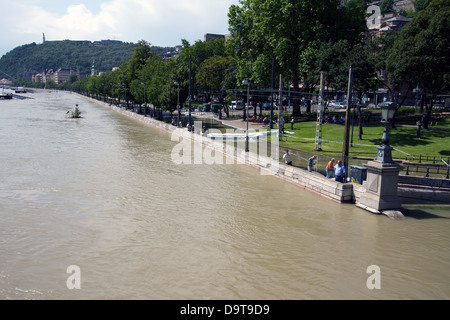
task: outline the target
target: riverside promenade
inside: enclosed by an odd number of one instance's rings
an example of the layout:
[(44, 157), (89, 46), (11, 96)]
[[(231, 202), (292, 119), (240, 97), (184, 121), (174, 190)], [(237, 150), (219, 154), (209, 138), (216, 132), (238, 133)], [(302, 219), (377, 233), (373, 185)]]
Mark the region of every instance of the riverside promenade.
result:
[[(123, 115), (172, 134), (172, 140), (176, 137), (186, 142), (192, 142), (211, 152), (218, 153), (228, 158), (227, 163), (245, 164), (260, 171), (264, 175), (271, 175), (281, 179), (326, 198), (339, 203), (355, 203), (364, 191), (366, 187), (360, 186), (356, 186), (351, 183), (341, 183), (327, 178), (323, 175), (317, 172), (309, 172), (305, 169), (287, 165), (281, 162), (278, 157), (272, 157), (252, 152), (246, 152), (240, 143), (233, 144), (227, 143), (198, 134), (189, 131), (185, 128), (179, 128), (171, 124), (138, 114), (130, 110), (125, 109), (85, 96), (79, 95), (82, 97), (97, 104), (115, 111)], [(229, 120), (223, 119), (219, 121), (226, 125), (241, 130), (245, 130), (247, 125), (246, 121), (240, 120)], [(194, 118), (206, 118), (211, 117), (218, 121), (218, 119), (212, 115), (196, 113), (191, 113)], [(249, 129), (260, 129), (263, 127), (259, 124), (249, 124)]]
[[(246, 152), (242, 143), (231, 143), (215, 139), (211, 139), (201, 134), (190, 132), (185, 128), (180, 128), (166, 122), (161, 121), (139, 114), (127, 109), (118, 107), (86, 96), (80, 96), (104, 107), (108, 108), (123, 115), (164, 131), (172, 135), (172, 141), (182, 141), (190, 145), (193, 144), (201, 150), (208, 150), (208, 154), (221, 154), (228, 159), (225, 164), (244, 164), (256, 169), (263, 175), (271, 175), (290, 183), (298, 187), (309, 191), (335, 202), (342, 203), (350, 203), (358, 205), (360, 199), (366, 192), (366, 186), (355, 183), (341, 183), (329, 178), (318, 172), (309, 172), (303, 168), (287, 165), (280, 161), (279, 157), (272, 157), (254, 152), (250, 147), (250, 152)], [(198, 119), (213, 119), (218, 121), (227, 126), (241, 130), (246, 130), (247, 122), (240, 119), (219, 119), (211, 113), (192, 113), (191, 116)], [(438, 195), (436, 199), (436, 192), (431, 193), (422, 190), (417, 190), (414, 196), (419, 196), (419, 203), (429, 203), (430, 200), (447, 198), (448, 193)], [(260, 129), (264, 129), (263, 125), (250, 122), (248, 124), (249, 130)], [(407, 188), (403, 189), (399, 188), (399, 197), (406, 197), (410, 194), (411, 190)], [(276, 152), (280, 153), (278, 148)]]

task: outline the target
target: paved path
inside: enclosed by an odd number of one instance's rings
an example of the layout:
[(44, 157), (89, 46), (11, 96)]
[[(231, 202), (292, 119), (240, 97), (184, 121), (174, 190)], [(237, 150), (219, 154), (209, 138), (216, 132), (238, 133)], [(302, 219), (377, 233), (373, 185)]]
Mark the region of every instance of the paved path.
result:
[[(227, 126), (232, 127), (237, 129), (246, 130), (247, 126), (247, 122), (241, 119), (227, 119), (223, 117), (222, 119), (219, 119), (218, 115), (208, 112), (195, 112), (191, 113), (192, 116), (198, 118), (213, 119)], [(248, 126), (249, 130), (256, 129), (268, 129), (268, 126), (267, 126), (262, 123), (256, 123), (252, 121), (248, 121)]]

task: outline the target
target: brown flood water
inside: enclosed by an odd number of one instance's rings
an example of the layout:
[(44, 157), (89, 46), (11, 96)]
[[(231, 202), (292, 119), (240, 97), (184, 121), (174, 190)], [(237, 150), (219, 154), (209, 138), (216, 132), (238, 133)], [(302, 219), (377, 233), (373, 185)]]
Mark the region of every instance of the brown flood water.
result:
[[(397, 221), (369, 213), (350, 204), (338, 204), (244, 165), (176, 165), (171, 160), (171, 152), (176, 144), (167, 133), (140, 123), (77, 96), (62, 92), (39, 91), (27, 94), (34, 99), (0, 101), (0, 299), (264, 299), (287, 300), (318, 299), (450, 299), (450, 209), (411, 207), (406, 219)], [(378, 265), (380, 289), (369, 289), (367, 283), (372, 274), (366, 269)], [(64, 114), (79, 103), (83, 119), (68, 119)], [(68, 278), (77, 274), (80, 288), (70, 289)], [(69, 266), (77, 266), (79, 273), (67, 273)]]

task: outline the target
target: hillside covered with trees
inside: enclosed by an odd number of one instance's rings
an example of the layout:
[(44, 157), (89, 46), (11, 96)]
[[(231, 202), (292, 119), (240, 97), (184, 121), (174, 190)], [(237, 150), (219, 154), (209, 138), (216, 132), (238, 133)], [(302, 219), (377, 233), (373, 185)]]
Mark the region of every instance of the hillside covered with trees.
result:
[[(20, 83), (26, 81), (30, 81), (33, 74), (40, 73), (46, 70), (64, 68), (71, 68), (78, 73), (81, 78), (90, 75), (93, 61), (95, 61), (95, 67), (98, 72), (108, 72), (114, 67), (119, 67), (122, 63), (131, 59), (136, 44), (110, 40), (106, 40), (93, 42), (89, 41), (78, 41), (65, 40), (61, 41), (47, 41), (41, 44), (31, 43), (16, 48), (4, 55), (0, 60), (0, 70), (3, 72), (2, 77), (12, 78), (15, 82)], [(169, 48), (153, 48), (153, 52), (165, 52)]]

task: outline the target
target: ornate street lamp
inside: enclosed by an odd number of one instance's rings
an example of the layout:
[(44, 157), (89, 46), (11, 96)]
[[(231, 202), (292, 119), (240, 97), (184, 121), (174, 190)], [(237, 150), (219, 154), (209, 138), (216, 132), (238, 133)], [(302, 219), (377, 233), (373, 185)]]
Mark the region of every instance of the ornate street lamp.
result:
[(390, 163), (394, 162), (392, 159), (392, 149), (389, 144), (390, 140), (390, 131), (392, 127), (392, 123), (396, 109), (397, 109), (397, 104), (393, 102), (384, 102), (379, 105), (381, 109), (381, 122), (384, 126), (384, 132), (382, 138), (382, 145), (378, 146), (378, 150), (377, 157), (373, 160), (382, 163)]
[(369, 161), (365, 166), (367, 170), (366, 188), (360, 197), (359, 201), (356, 205), (369, 211), (376, 213), (381, 213), (386, 215), (393, 219), (398, 219), (403, 217), (401, 210), (401, 200), (398, 195), (398, 190), (399, 172), (404, 168), (392, 160), (392, 149), (389, 145), (390, 136), (390, 132), (397, 104), (393, 102), (380, 103), (381, 111), (381, 123), (385, 126), (382, 141), (382, 145), (378, 147), (378, 152), (377, 156), (373, 161)]

